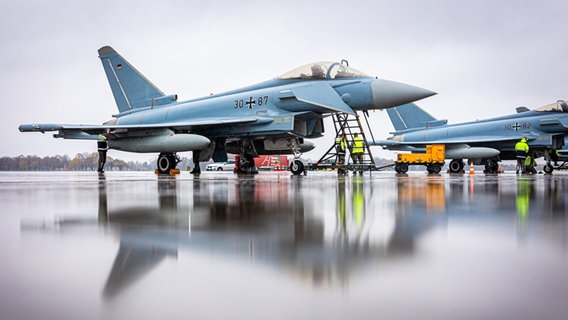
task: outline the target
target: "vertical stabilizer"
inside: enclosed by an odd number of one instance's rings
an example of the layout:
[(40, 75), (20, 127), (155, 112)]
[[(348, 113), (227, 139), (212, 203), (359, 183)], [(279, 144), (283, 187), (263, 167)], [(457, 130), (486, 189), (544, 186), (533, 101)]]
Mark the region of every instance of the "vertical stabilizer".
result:
[(97, 50), (102, 63), (116, 102), (120, 113), (142, 107), (152, 106), (152, 100), (165, 96), (162, 92), (110, 46), (106, 46)]
[(432, 116), (424, 110), (413, 103), (403, 105), (387, 109), (386, 109), (389, 117), (396, 131), (425, 127), (429, 123), (435, 122), (437, 119)]

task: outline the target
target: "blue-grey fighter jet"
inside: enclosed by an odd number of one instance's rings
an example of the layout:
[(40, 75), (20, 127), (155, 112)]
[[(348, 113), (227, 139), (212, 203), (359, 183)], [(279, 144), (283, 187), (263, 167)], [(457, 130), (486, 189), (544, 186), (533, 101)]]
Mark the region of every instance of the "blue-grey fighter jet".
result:
[[(303, 139), (320, 137), (324, 133), (323, 119), (326, 114), (339, 113), (353, 114), (357, 111), (388, 108), (418, 100), (436, 94), (431, 91), (402, 83), (375, 78), (349, 67), (346, 63), (329, 62), (313, 63), (296, 69), (271, 80), (236, 90), (181, 102), (177, 102), (177, 95), (166, 95), (153, 84), (111, 47), (106, 46), (97, 50), (119, 110), (112, 119), (100, 125), (70, 124), (22, 124), (18, 129), (23, 132), (35, 132), (58, 131), (53, 137), (68, 139), (85, 139), (96, 140), (99, 134), (108, 134), (108, 148), (130, 152), (159, 153), (157, 166), (160, 173), (166, 173), (175, 168), (178, 162), (177, 152), (192, 151), (197, 171), (199, 170), (199, 161), (206, 161), (212, 158), (216, 161), (226, 161), (227, 153), (240, 154), (238, 170), (242, 172), (255, 172), (253, 157), (265, 154), (293, 154), (298, 158), (301, 153), (313, 149), (314, 145)], [(298, 173), (304, 169), (298, 159), (298, 167)]]
[(396, 131), (392, 132), (393, 136), (381, 141), (368, 141), (372, 145), (379, 145), (388, 150), (399, 151), (424, 152), (427, 144), (444, 144), (446, 148), (446, 159), (453, 159), (448, 166), (451, 173), (462, 172), (464, 165), (463, 159), (485, 164), (486, 173), (498, 173), (498, 160), (516, 160), (515, 145), (522, 137), (527, 138), (530, 150), (535, 157), (545, 156), (547, 160), (544, 170), (552, 173), (552, 167), (549, 160), (549, 151), (561, 149), (564, 145), (564, 138), (568, 133), (568, 104), (561, 99), (555, 103), (531, 110), (525, 107), (516, 108), (518, 113), (500, 117), (457, 124), (447, 124), (447, 120), (438, 120), (413, 103), (390, 108), (387, 112)]

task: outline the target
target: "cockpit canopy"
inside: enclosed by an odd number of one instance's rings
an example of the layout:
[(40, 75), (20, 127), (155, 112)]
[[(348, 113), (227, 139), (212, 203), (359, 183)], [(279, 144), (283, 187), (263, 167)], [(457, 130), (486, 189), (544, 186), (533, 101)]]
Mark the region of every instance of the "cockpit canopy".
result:
[(555, 103), (550, 104), (534, 109), (534, 111), (547, 112), (568, 112), (568, 103), (567, 103), (563, 100), (559, 100)]
[(284, 80), (295, 80), (302, 79), (306, 80), (323, 79), (333, 79), (356, 78), (368, 77), (370, 76), (344, 64), (336, 62), (331, 62), (318, 62), (305, 65), (277, 77), (277, 79)]

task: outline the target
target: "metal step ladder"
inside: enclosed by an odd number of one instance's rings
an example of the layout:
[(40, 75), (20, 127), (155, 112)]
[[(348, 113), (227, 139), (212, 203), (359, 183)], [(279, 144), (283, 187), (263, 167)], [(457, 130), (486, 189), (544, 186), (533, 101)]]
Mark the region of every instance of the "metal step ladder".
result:
[[(354, 115), (343, 113), (337, 113), (332, 115), (336, 135), (335, 136), (334, 143), (320, 159), (315, 165), (315, 169), (338, 169), (358, 171), (371, 170), (377, 169), (371, 152), (365, 132), (358, 113)], [(355, 164), (351, 155), (351, 150), (354, 145), (354, 136), (356, 133), (361, 136), (364, 148), (362, 163)], [(344, 136), (347, 145), (345, 159), (344, 163), (341, 163), (335, 141)], [(367, 114), (363, 113), (366, 126), (369, 130), (370, 137), (374, 140), (368, 121)]]

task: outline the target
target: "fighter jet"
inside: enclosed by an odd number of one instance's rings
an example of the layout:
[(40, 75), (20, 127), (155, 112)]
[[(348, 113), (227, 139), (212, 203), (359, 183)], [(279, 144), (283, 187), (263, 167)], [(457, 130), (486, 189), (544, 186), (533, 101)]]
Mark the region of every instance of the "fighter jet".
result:
[[(314, 149), (314, 144), (303, 139), (318, 138), (324, 133), (323, 116), (338, 112), (352, 114), (358, 111), (388, 108), (418, 100), (436, 94), (432, 91), (401, 83), (372, 77), (349, 66), (346, 61), (312, 63), (293, 70), (271, 80), (227, 92), (179, 102), (176, 94), (166, 95), (110, 46), (99, 48), (98, 53), (118, 108), (118, 113), (110, 120), (100, 125), (78, 124), (23, 124), (18, 127), (21, 132), (36, 132), (57, 131), (54, 138), (96, 140), (99, 134), (108, 134), (109, 149), (143, 153), (158, 153), (157, 168), (160, 173), (166, 173), (175, 168), (179, 160), (176, 152), (193, 151), (193, 159), (198, 170), (200, 161), (206, 161), (212, 158), (216, 161), (226, 161), (228, 153), (239, 154), (238, 170), (243, 173), (255, 171), (253, 157), (271, 154), (294, 154), (296, 159), (304, 152)], [(300, 160), (295, 160), (297, 172), (292, 172), (298, 174), (304, 170)]]
[[(556, 102), (530, 111), (527, 107), (519, 107), (516, 114), (483, 120), (448, 125), (446, 120), (438, 120), (412, 102), (386, 110), (396, 131), (391, 132), (392, 136), (385, 140), (368, 142), (372, 145), (379, 145), (388, 150), (418, 152), (425, 152), (426, 145), (433, 144), (444, 144), (446, 148), (446, 159), (453, 159), (448, 166), (451, 173), (462, 172), (464, 165), (463, 159), (468, 159), (478, 164), (485, 164), (486, 173), (498, 173), (498, 161), (505, 160), (516, 160), (514, 145), (523, 137), (527, 138), (529, 146), (535, 157), (546, 156), (548, 161), (548, 151), (561, 149), (564, 145), (564, 138), (568, 133), (568, 104), (561, 99)], [(547, 172), (553, 171), (549, 160), (543, 169)]]

